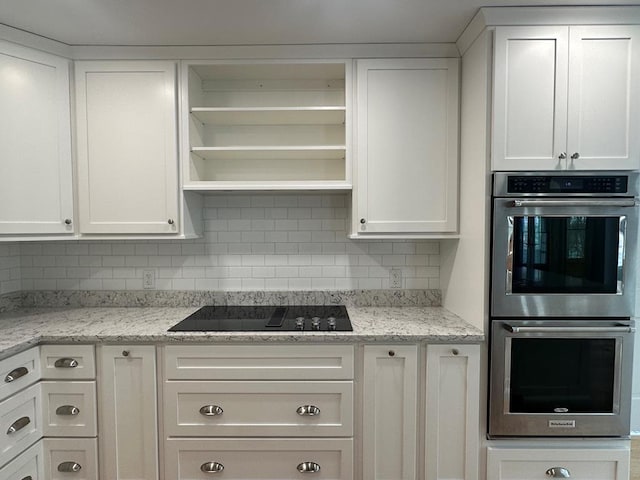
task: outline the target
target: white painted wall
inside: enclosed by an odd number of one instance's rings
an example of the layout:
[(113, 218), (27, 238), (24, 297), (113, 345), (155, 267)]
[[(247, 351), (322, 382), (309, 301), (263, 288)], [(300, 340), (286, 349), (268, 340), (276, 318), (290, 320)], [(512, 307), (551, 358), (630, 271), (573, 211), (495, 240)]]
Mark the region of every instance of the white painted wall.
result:
[(20, 246), (16, 243), (6, 243), (4, 244), (0, 244), (0, 295), (20, 290), (21, 286), (20, 257)]
[(20, 245), (23, 290), (142, 290), (142, 270), (154, 269), (158, 290), (255, 290), (370, 289), (389, 288), (389, 273), (392, 268), (402, 270), (403, 289), (439, 289), (440, 264), (439, 245), (437, 241), (355, 241), (347, 239), (349, 197), (345, 194), (291, 195), (267, 194), (239, 195), (227, 194), (207, 196), (205, 200), (205, 236), (201, 239), (186, 241), (71, 241), (24, 243)]

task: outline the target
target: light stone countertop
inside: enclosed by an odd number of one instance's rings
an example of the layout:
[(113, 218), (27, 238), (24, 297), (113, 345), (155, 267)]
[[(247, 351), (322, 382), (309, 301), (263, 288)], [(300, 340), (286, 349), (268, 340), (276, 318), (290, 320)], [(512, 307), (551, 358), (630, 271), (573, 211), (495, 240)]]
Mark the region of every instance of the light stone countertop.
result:
[(0, 359), (5, 358), (29, 347), (41, 343), (187, 343), (218, 342), (226, 343), (239, 342), (337, 343), (383, 342), (477, 343), (484, 342), (484, 333), (442, 307), (352, 307), (347, 308), (353, 327), (353, 332), (166, 332), (169, 328), (195, 311), (199, 307), (95, 307), (25, 308), (0, 314)]

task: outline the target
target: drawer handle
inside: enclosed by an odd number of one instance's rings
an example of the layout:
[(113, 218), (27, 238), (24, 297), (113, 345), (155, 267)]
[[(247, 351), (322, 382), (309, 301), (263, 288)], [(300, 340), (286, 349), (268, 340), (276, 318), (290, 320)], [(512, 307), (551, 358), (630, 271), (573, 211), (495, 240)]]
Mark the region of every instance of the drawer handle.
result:
[(29, 475), (29, 476), (24, 477), (20, 480), (33, 480), (31, 476)]
[(67, 416), (75, 416), (79, 414), (80, 412), (79, 408), (76, 407), (71, 405), (65, 405), (58, 407), (56, 410), (56, 415)]
[(320, 465), (314, 462), (302, 462), (297, 466), (297, 470), (301, 473), (316, 473), (320, 471), (321, 469)]
[(318, 407), (311, 405), (304, 405), (297, 408), (296, 413), (301, 416), (316, 416), (320, 414), (320, 410)]
[(223, 414), (223, 410), (220, 406), (214, 405), (206, 405), (202, 407), (201, 407), (199, 411), (203, 416), (218, 416)]
[(56, 360), (54, 364), (55, 368), (76, 368), (78, 365), (78, 361), (72, 358), (61, 358), (57, 360)]
[(570, 478), (570, 474), (569, 470), (563, 467), (553, 467), (551, 468), (550, 468), (545, 472), (548, 477), (555, 478)]
[(81, 470), (81, 465), (75, 462), (67, 461), (68, 462), (63, 462), (58, 465), (57, 470), (60, 472), (77, 472)]
[(28, 374), (29, 370), (25, 367), (18, 367), (7, 374), (5, 378), (5, 383), (10, 383)]
[(31, 422), (30, 418), (26, 416), (24, 416), (15, 421), (8, 429), (6, 433), (9, 435), (17, 432), (26, 426)]
[(205, 473), (209, 473), (213, 474), (222, 472), (224, 469), (224, 465), (218, 462), (207, 462), (203, 464), (202, 464), (200, 468), (201, 471)]

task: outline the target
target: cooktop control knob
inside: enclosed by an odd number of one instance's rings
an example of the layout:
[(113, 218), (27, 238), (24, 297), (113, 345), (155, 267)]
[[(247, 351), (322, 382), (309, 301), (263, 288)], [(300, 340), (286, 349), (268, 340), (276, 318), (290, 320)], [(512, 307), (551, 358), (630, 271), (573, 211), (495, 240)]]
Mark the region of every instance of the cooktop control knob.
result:
[(295, 321), (295, 325), (296, 329), (301, 330), (305, 329), (304, 328), (304, 317), (296, 317)]
[(318, 317), (312, 317), (311, 322), (311, 326), (312, 330), (320, 330), (320, 318)]
[(328, 330), (334, 331), (332, 330), (336, 330), (336, 321), (335, 317), (328, 317), (327, 322), (329, 323), (327, 324)]

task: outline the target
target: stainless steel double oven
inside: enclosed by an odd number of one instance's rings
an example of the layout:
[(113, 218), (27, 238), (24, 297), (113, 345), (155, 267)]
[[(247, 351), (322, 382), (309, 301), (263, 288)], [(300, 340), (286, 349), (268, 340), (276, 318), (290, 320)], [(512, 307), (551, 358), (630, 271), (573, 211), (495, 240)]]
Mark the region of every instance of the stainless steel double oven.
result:
[(526, 173), (518, 172), (494, 174), (492, 249), (489, 432), (490, 437), (569, 436), (629, 436), (634, 321), (638, 211), (638, 175), (633, 172), (614, 172)]

